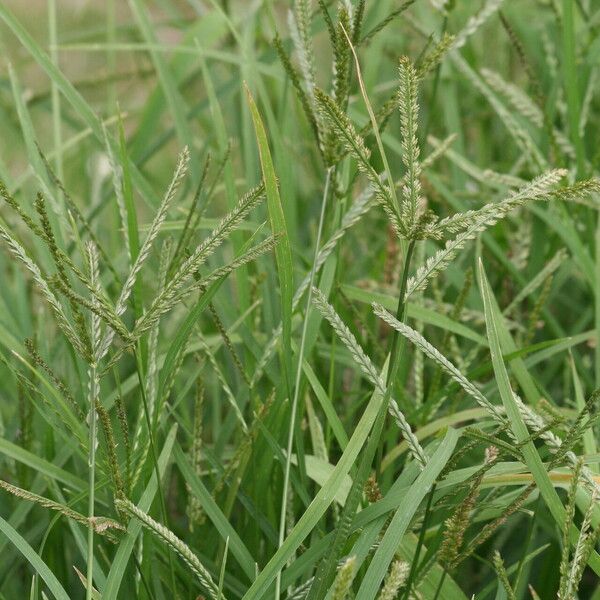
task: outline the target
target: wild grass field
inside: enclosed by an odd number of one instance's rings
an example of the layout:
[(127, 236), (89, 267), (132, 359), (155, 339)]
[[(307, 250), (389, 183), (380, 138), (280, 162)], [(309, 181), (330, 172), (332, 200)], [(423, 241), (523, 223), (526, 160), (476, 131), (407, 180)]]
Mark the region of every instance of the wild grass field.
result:
[(600, 42), (600, 2), (583, 0), (6, 0), (0, 2), (0, 422), (0, 599), (289, 600), (600, 599), (600, 460), (597, 419), (600, 400)]

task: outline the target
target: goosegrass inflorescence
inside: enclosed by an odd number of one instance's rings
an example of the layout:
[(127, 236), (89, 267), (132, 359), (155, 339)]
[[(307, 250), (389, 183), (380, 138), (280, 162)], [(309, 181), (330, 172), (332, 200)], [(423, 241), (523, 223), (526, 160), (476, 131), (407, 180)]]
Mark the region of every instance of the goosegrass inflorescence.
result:
[(0, 393), (0, 598), (324, 600), (595, 598), (600, 596), (598, 424), (600, 389), (600, 236), (598, 9), (592, 1), (312, 0), (75, 3), (52, 0), (27, 6), (12, 0), (0, 4), (6, 62), (0, 94), (0, 269)]

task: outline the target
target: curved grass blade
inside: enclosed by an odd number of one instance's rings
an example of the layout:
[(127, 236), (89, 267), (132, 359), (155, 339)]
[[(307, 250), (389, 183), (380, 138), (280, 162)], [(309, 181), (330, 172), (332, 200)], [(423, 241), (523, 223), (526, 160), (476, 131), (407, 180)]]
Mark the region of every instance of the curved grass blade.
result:
[(10, 524), (0, 517), (0, 532), (9, 539), (12, 543), (32, 566), (46, 584), (56, 600), (69, 600), (69, 596), (48, 566), (28, 543)]
[(375, 391), (372, 396), (346, 448), (325, 484), (319, 491), (302, 516), (298, 521), (282, 545), (260, 573), (244, 596), (242, 600), (257, 600), (264, 597), (271, 584), (286, 564), (290, 557), (314, 528), (334, 499), (341, 483), (354, 464), (368, 437), (377, 417), (383, 401), (382, 393)]
[[(483, 298), (486, 324), (490, 346), (490, 351), (498, 388), (513, 432), (518, 442), (525, 442), (521, 448), (526, 463), (552, 516), (560, 529), (565, 519), (565, 509), (554, 487), (547, 471), (533, 442), (519, 410), (504, 362), (501, 349), (499, 328), (502, 317), (496, 301), (492, 294), (481, 259), (479, 259), (479, 277), (481, 293)], [(600, 556), (595, 552), (590, 556), (589, 565), (596, 573), (600, 575)], [(576, 544), (579, 536), (576, 526), (572, 526), (570, 532), (571, 543)]]
[(451, 456), (459, 436), (456, 430), (450, 428), (435, 452), (429, 460), (427, 465), (410, 487), (397, 509), (391, 522), (369, 566), (356, 596), (356, 600), (372, 600), (376, 596), (390, 564), (394, 557), (399, 542), (406, 532), (415, 513), (441, 471)]
[[(110, 568), (105, 586), (101, 591), (103, 600), (118, 600), (121, 583), (135, 542), (142, 528), (141, 523), (136, 521), (129, 524), (125, 538), (120, 543)], [(173, 425), (167, 436), (158, 460), (158, 470), (162, 478), (164, 474), (170, 459), (177, 432), (177, 425)], [(150, 508), (159, 486), (154, 471), (137, 505), (142, 510), (147, 512)]]

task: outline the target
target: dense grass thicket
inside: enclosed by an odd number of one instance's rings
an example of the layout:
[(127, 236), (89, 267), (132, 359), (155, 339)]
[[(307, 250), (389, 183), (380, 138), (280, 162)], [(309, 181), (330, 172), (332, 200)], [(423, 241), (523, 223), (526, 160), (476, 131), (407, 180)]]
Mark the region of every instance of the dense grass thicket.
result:
[(597, 419), (600, 404), (600, 37), (600, 4), (594, 0), (53, 0), (30, 2), (0, 1), (0, 132), (0, 599), (369, 600), (600, 599), (600, 460)]

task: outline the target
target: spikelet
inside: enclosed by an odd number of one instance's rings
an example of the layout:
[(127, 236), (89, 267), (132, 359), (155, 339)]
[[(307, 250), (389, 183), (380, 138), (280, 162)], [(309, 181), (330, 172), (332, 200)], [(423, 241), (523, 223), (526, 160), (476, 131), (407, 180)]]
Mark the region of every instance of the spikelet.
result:
[(125, 309), (125, 304), (130, 295), (136, 280), (138, 274), (150, 253), (154, 242), (160, 231), (168, 213), (168, 211), (187, 172), (189, 163), (190, 156), (188, 148), (185, 146), (178, 158), (177, 165), (172, 179), (165, 195), (153, 220), (134, 264), (131, 269), (123, 288), (117, 304), (117, 314), (121, 314)]
[[(157, 396), (158, 362), (158, 349), (159, 325), (158, 322), (150, 331), (148, 345), (148, 368), (146, 380), (147, 380), (147, 396), (149, 405), (150, 414), (153, 414), (154, 407), (156, 403)], [(159, 289), (164, 289), (167, 284), (167, 280), (168, 268), (170, 263), (171, 249), (172, 243), (168, 237), (164, 242), (162, 247), (158, 272), (158, 281)]]
[(238, 371), (248, 386), (250, 381), (239, 355), (234, 346), (230, 336), (213, 303), (211, 302), (208, 307), (213, 321)]
[[(188, 148), (185, 146), (179, 157), (174, 174), (142, 245), (123, 286), (115, 307), (116, 314), (120, 316), (125, 312), (129, 298), (136, 282), (139, 273), (151, 252), (154, 242), (159, 233), (166, 218), (168, 211), (187, 172), (190, 156)], [(107, 353), (113, 339), (113, 333), (109, 330), (102, 339), (100, 355), (102, 358)]]
[[(31, 398), (38, 397), (48, 407), (51, 412), (51, 418), (65, 427), (69, 434), (75, 437), (79, 445), (84, 452), (88, 449), (84, 438), (84, 430), (79, 425), (78, 421), (69, 409), (69, 407), (63, 403), (54, 401), (53, 394), (46, 394), (42, 393), (41, 387), (36, 385), (26, 377), (22, 371), (18, 369), (0, 353), (0, 363), (4, 364), (8, 370), (13, 373), (17, 380), (17, 385), (22, 388), (22, 391), (27, 390)], [(28, 367), (30, 367), (19, 353), (12, 349), (12, 356)]]
[(583, 464), (582, 460), (578, 459), (573, 470), (567, 498), (567, 503), (562, 530), (562, 547), (561, 560), (559, 570), (561, 575), (557, 597), (560, 600), (571, 600), (572, 596), (569, 595), (570, 583), (569, 577), (570, 573), (569, 564), (570, 566), (570, 532), (574, 518), (576, 509), (576, 494), (581, 475), (582, 468)]
[(78, 336), (74, 329), (69, 323), (62, 306), (56, 296), (52, 291), (47, 281), (43, 276), (38, 266), (27, 254), (25, 250), (8, 232), (1, 224), (0, 226), (0, 238), (5, 241), (11, 254), (21, 262), (31, 274), (36, 285), (51, 308), (56, 320), (58, 326), (75, 350), (77, 350), (87, 361), (90, 357), (89, 350)]
[(197, 271), (232, 232), (237, 229), (243, 220), (248, 214), (264, 197), (264, 188), (262, 184), (243, 196), (237, 206), (223, 218), (211, 234), (179, 267), (171, 279), (167, 288), (159, 293), (146, 313), (140, 318), (136, 324), (133, 337), (136, 337), (151, 327), (157, 318), (172, 308), (176, 302), (184, 285)]
[[(191, 454), (191, 461), (195, 474), (199, 477), (201, 476), (202, 456), (203, 442), (202, 438), (203, 424), (204, 386), (200, 380), (196, 384), (196, 390), (194, 408), (194, 415)], [(203, 523), (204, 519), (202, 505), (199, 499), (192, 492), (188, 484), (188, 504), (187, 511), (190, 531), (193, 531), (194, 525)]]
[(58, 275), (62, 281), (68, 284), (68, 279), (66, 269), (67, 266), (60, 253), (47, 211), (44, 197), (39, 191), (34, 202), (34, 207), (39, 216), (44, 238), (57, 269)]
[(419, 63), (417, 67), (416, 77), (419, 80), (423, 79), (439, 65), (446, 54), (453, 46), (455, 36), (445, 33), (440, 41), (435, 44), (434, 48), (425, 55)]
[(453, 45), (454, 49), (458, 49), (464, 46), (469, 37), (470, 37), (495, 13), (499, 10), (504, 0), (487, 0), (487, 2), (477, 15), (470, 17), (465, 26), (457, 35)]
[(499, 451), (494, 447), (486, 449), (485, 461), (483, 467), (478, 470), (471, 483), (467, 495), (464, 500), (460, 502), (451, 517), (446, 520), (442, 541), (438, 555), (439, 560), (445, 565), (448, 570), (453, 570), (457, 564), (466, 531), (471, 522), (471, 513), (475, 506), (476, 502), (485, 473), (491, 464), (496, 460)]
[[(106, 299), (98, 284), (92, 285), (89, 281), (87, 286), (92, 294), (92, 299), (85, 298), (76, 292), (66, 283), (59, 277), (55, 276), (49, 282), (55, 289), (63, 294), (69, 299), (70, 303), (84, 307), (97, 318), (105, 322), (109, 327), (112, 332), (117, 334), (126, 342), (129, 338), (129, 332), (123, 322), (115, 312), (111, 304)], [(78, 332), (80, 328), (78, 325), (76, 328)], [(89, 340), (85, 345), (89, 347)], [(85, 339), (90, 339), (87, 335)], [(91, 348), (87, 351), (91, 353)]]
[[(39, 146), (36, 141), (36, 148), (44, 166), (53, 183), (59, 190), (66, 207), (71, 227), (75, 228), (75, 220), (79, 223), (92, 242), (96, 245), (99, 254), (102, 258), (104, 263), (116, 281), (118, 276), (110, 259), (100, 244), (88, 221), (82, 213), (50, 165), (46, 157)], [(57, 247), (58, 254), (60, 258), (87, 287), (88, 283), (87, 277), (84, 275), (65, 252)], [(40, 238), (47, 242), (46, 238), (43, 234)]]
[(21, 207), (14, 197), (9, 191), (3, 181), (0, 181), (0, 195), (9, 206), (20, 216), (23, 221), (32, 232), (41, 239), (44, 239), (45, 235), (41, 227), (36, 223), (29, 216)]
[[(37, 142), (36, 143), (36, 148), (44, 166), (53, 183), (57, 187), (61, 194), (68, 211), (68, 215), (70, 219), (74, 218), (78, 222), (89, 237), (92, 242), (96, 245), (98, 252), (106, 266), (116, 281), (118, 276), (109, 257), (103, 249), (89, 222), (82, 213), (78, 206), (73, 200), (61, 181), (52, 168)], [(60, 250), (63, 261), (64, 259), (75, 274), (79, 277), (81, 273), (70, 260), (67, 254)]]
[(25, 346), (33, 363), (45, 371), (50, 378), (54, 385), (59, 391), (63, 397), (76, 414), (80, 421), (83, 421), (85, 417), (81, 408), (62, 379), (55, 373), (41, 356), (32, 340), (28, 338), (25, 341)]
[(205, 568), (192, 550), (180, 539), (171, 531), (153, 519), (148, 514), (141, 510), (128, 499), (117, 499), (116, 503), (119, 508), (127, 513), (131, 516), (137, 518), (149, 531), (175, 551), (184, 561), (197, 578), (202, 587), (209, 595), (214, 600), (222, 600), (224, 597), (215, 584), (209, 571)]
[(336, 29), (328, 10), (327, 4), (325, 0), (317, 0), (319, 7), (321, 13), (325, 22), (330, 42), (332, 46), (335, 44), (336, 34)]
[[(184, 222), (183, 229), (178, 238), (176, 246), (168, 268), (169, 275), (176, 269), (181, 260), (186, 254), (185, 249), (186, 249), (198, 227), (200, 219), (203, 215), (209, 200), (212, 190), (204, 191), (212, 160), (212, 155), (208, 151), (207, 153), (202, 172)], [(225, 153), (227, 157), (229, 146)], [(223, 167), (222, 162), (218, 167)]]
[(600, 532), (600, 528), (594, 530), (592, 524), (592, 519), (594, 511), (598, 503), (599, 495), (597, 491), (594, 491), (591, 496), (591, 501), (585, 513), (584, 517), (580, 530), (580, 534), (574, 552), (568, 577), (567, 594), (564, 598), (569, 598), (574, 597), (578, 590), (582, 577), (590, 556), (596, 545)]
[[(98, 254), (96, 246), (93, 242), (88, 242), (86, 245), (90, 283), (93, 290), (98, 291), (100, 278), (98, 259)], [(91, 333), (90, 335), (92, 347), (91, 346), (93, 360), (91, 365), (95, 368), (100, 358), (100, 345), (101, 341), (100, 337), (101, 333), (100, 329), (101, 327), (100, 316), (94, 312), (91, 316)], [(92, 306), (97, 308), (99, 304), (96, 295), (92, 295), (91, 302)]]
[(274, 43), (283, 65), (295, 88), (306, 116), (313, 130), (321, 152), (324, 151), (322, 141), (325, 132), (323, 124), (315, 104), (316, 70), (313, 44), (311, 36), (312, 0), (295, 0), (293, 10), (288, 11), (288, 24), (300, 68), (300, 75), (291, 62), (284, 50), (283, 45), (277, 34)]
[(304, 82), (304, 88), (314, 109), (314, 96), (316, 73), (315, 59), (314, 54), (311, 35), (311, 24), (312, 2), (309, 0), (295, 0), (293, 10), (288, 13), (288, 23)]
[(506, 593), (508, 600), (516, 600), (516, 596), (509, 581), (507, 572), (505, 568), (504, 563), (499, 552), (495, 549), (493, 557), (493, 564), (499, 579)]
[[(514, 398), (520, 413), (525, 423), (533, 432), (538, 433), (548, 446), (549, 450), (554, 454), (560, 453), (563, 443), (558, 436), (548, 429), (543, 418), (538, 415), (531, 407), (525, 404), (517, 394), (513, 393)], [(585, 464), (582, 468), (582, 478), (589, 490), (593, 493), (600, 493), (600, 485), (596, 481), (593, 474)], [(565, 454), (565, 456), (572, 466), (575, 467), (579, 464), (579, 458), (569, 449)]]
[[(358, 223), (362, 218), (375, 204), (376, 190), (369, 184), (357, 197), (343, 217), (339, 227), (322, 247), (316, 256), (314, 270), (317, 274), (321, 268), (334, 251), (340, 241), (349, 229)], [(251, 380), (251, 387), (254, 387), (262, 375), (266, 366), (274, 355), (281, 336), (282, 328), (281, 322), (274, 331), (257, 364)], [(424, 169), (433, 165), (435, 161), (444, 155), (455, 138), (455, 135), (451, 135), (437, 144), (433, 151), (423, 160), (422, 167)], [(310, 284), (310, 271), (301, 282), (294, 295), (292, 305), (293, 312), (298, 308), (300, 301)], [(405, 177), (397, 185), (404, 185)], [(385, 179), (382, 174), (381, 179)]]
[(405, 0), (397, 9), (396, 8), (364, 35), (360, 43), (362, 44), (366, 44), (377, 34), (390, 24), (413, 4), (417, 0)]
[(115, 401), (119, 425), (123, 439), (124, 447), (125, 445), (126, 465), (126, 480), (127, 494), (130, 494), (131, 490), (131, 477), (132, 473), (131, 460), (131, 446), (127, 416), (123, 400), (120, 394), (118, 394)]
[(544, 118), (543, 113), (539, 106), (521, 89), (515, 85), (505, 80), (496, 72), (483, 68), (480, 73), (489, 86), (497, 93), (505, 97), (515, 110), (537, 127), (541, 129), (544, 125)]
[[(520, 178), (510, 174), (501, 174), (488, 169), (483, 170), (467, 159), (461, 154), (448, 148), (445, 153), (446, 157), (453, 163), (472, 178), (484, 186), (504, 190), (507, 188), (519, 188), (527, 182)], [(435, 149), (439, 147), (441, 143), (435, 136), (428, 135), (427, 140)]]
[[(57, 246), (47, 213), (43, 196), (39, 192), (36, 198), (35, 207), (40, 217), (42, 227), (36, 224), (24, 211), (16, 200), (10, 193), (2, 181), (0, 181), (0, 195), (6, 202), (21, 218), (33, 234), (40, 238), (48, 247), (59, 272), (61, 280), (67, 282), (65, 267), (69, 267), (84, 284), (89, 288), (89, 280), (75, 265), (68, 255)], [(83, 324), (83, 318), (76, 305), (71, 301), (71, 305), (76, 321), (76, 332), (82, 338), (82, 342), (89, 354), (89, 340)]]
[(341, 1), (338, 5), (338, 21), (336, 25), (336, 35), (333, 50), (334, 57), (333, 66), (333, 82), (332, 84), (334, 100), (338, 106), (343, 107), (347, 106), (349, 91), (349, 83), (351, 63), (351, 50), (346, 40), (346, 33), (351, 31), (351, 17), (348, 10), (348, 6)]
[(352, 31), (352, 42), (355, 46), (360, 41), (361, 29), (363, 22), (366, 4), (366, 0), (359, 0), (354, 10), (353, 18)]
[[(195, 291), (205, 291), (208, 286), (224, 278), (235, 270), (269, 252), (274, 248), (281, 236), (270, 236), (264, 241), (254, 246), (228, 264), (216, 269), (205, 277), (182, 289), (175, 293), (168, 289), (158, 296), (151, 308), (152, 310), (145, 313), (127, 339), (127, 344), (115, 352), (111, 360), (105, 368), (105, 372), (114, 365), (125, 351), (129, 348), (138, 340), (140, 336), (155, 325), (162, 315), (170, 310), (177, 304)], [(164, 387), (166, 397), (174, 382), (175, 372), (172, 372), (168, 385)], [(195, 271), (190, 271), (188, 279), (195, 275)]]
[(363, 140), (357, 132), (354, 126), (348, 117), (342, 110), (333, 98), (318, 88), (315, 91), (315, 96), (318, 108), (331, 127), (338, 133), (346, 150), (357, 160), (360, 169), (370, 176), (378, 179), (378, 177), (369, 163), (370, 153)]
[(490, 218), (496, 216), (494, 222), (503, 217), (509, 212), (522, 205), (528, 200), (551, 199), (552, 188), (569, 173), (563, 169), (556, 169), (540, 175), (517, 191), (512, 193), (502, 201), (489, 203), (477, 210), (463, 212), (444, 219), (439, 222), (438, 226), (448, 232), (457, 232), (467, 227), (477, 219), (485, 217)]
[[(170, 310), (180, 302), (184, 301), (187, 296), (196, 291), (205, 291), (208, 286), (222, 279), (240, 267), (271, 251), (279, 241), (280, 235), (270, 236), (262, 242), (252, 247), (227, 265), (217, 268), (205, 277), (197, 280), (187, 287), (183, 287), (185, 280), (192, 278), (196, 273), (191, 266), (182, 283), (176, 288), (169, 288), (158, 294), (150, 310), (145, 313), (138, 321), (134, 329), (126, 339), (127, 344), (115, 352), (104, 371), (109, 369), (116, 363), (123, 353), (127, 350), (138, 340), (140, 336), (155, 325), (162, 315)], [(172, 279), (168, 284), (172, 285)]]
[(67, 517), (88, 527), (92, 527), (97, 534), (109, 535), (111, 529), (124, 531), (124, 527), (114, 520), (104, 517), (97, 517), (89, 518), (75, 511), (68, 506), (59, 503), (19, 487), (13, 485), (0, 479), (0, 488), (13, 495), (18, 498), (38, 504), (43, 507), (60, 513)]
[[(174, 297), (173, 302), (176, 303), (181, 301), (192, 292), (197, 291), (202, 291), (217, 281), (222, 279), (240, 267), (272, 251), (281, 238), (282, 234), (268, 236), (265, 240), (253, 246), (237, 257), (231, 262), (212, 271), (204, 277), (199, 279), (189, 286), (181, 290), (181, 292)], [(136, 332), (138, 336), (140, 332)]]
[(106, 444), (109, 468), (114, 488), (113, 492), (116, 498), (124, 496), (125, 491), (118, 461), (116, 447), (113, 430), (109, 414), (100, 401), (97, 401), (95, 405), (99, 420), (102, 427)]
[(508, 519), (512, 515), (519, 511), (527, 499), (536, 488), (536, 484), (534, 482), (528, 486), (505, 508), (500, 516), (492, 522), (486, 523), (460, 553), (456, 560), (455, 565), (472, 555), (478, 547), (489, 539)]
[(340, 138), (345, 150), (350, 153), (357, 162), (359, 169), (366, 175), (391, 222), (398, 235), (404, 235), (406, 230), (389, 189), (383, 182), (382, 179), (369, 162), (370, 152), (362, 139), (347, 116), (330, 96), (329, 96), (317, 88), (316, 93), (317, 104), (324, 117)]
[[(100, 402), (100, 381), (98, 371), (99, 354), (101, 341), (101, 335), (100, 328), (101, 324), (100, 317), (92, 312), (91, 319), (90, 335), (91, 345), (91, 355), (87, 372), (88, 378), (88, 416), (87, 420), (89, 429), (88, 446), (88, 469), (89, 473), (88, 510), (88, 517), (90, 521), (95, 519), (95, 508), (96, 450), (98, 442), (97, 427), (97, 406)], [(94, 288), (98, 285), (99, 279), (98, 255), (94, 243), (90, 241), (86, 246), (88, 269), (91, 284)], [(97, 305), (97, 301), (92, 298), (92, 304)], [(90, 545), (93, 536), (90, 532)]]
[(420, 152), (417, 137), (417, 127), (419, 112), (417, 97), (417, 72), (407, 57), (402, 57), (399, 62), (399, 77), (398, 102), (400, 113), (402, 160), (406, 169), (405, 183), (401, 189), (400, 215), (407, 231), (412, 235), (416, 234), (417, 225), (424, 209), (424, 200), (421, 194), (420, 175), (421, 177)]
[(505, 425), (506, 421), (500, 409), (494, 405), (444, 356), (420, 334), (409, 326), (399, 321), (384, 308), (381, 305), (374, 303), (373, 308), (374, 313), (414, 344), (427, 356), (433, 360), (481, 406), (487, 410), (492, 418), (501, 426)]
[(312, 576), (300, 585), (290, 591), (287, 596), (285, 600), (305, 600), (308, 593), (313, 583), (314, 579)]
[(349, 596), (352, 583), (355, 575), (356, 565), (356, 556), (351, 556), (344, 561), (339, 567), (333, 584), (332, 600), (346, 600)]
[(390, 566), (388, 573), (377, 600), (395, 600), (399, 591), (406, 583), (410, 569), (410, 565), (408, 562), (401, 560), (394, 560)]
[(430, 280), (445, 269), (467, 242), (475, 238), (477, 234), (488, 228), (504, 217), (512, 210), (528, 201), (551, 197), (550, 188), (558, 182), (565, 173), (564, 170), (558, 169), (547, 173), (537, 178), (501, 202), (488, 204), (477, 211), (468, 211), (440, 221), (437, 227), (452, 231), (465, 228), (452, 240), (446, 242), (445, 247), (427, 260), (408, 281), (406, 294), (407, 298), (416, 291), (423, 290)]
[[(328, 303), (326, 298), (320, 290), (313, 288), (313, 302), (324, 318), (328, 320), (334, 330), (351, 354), (356, 363), (371, 382), (382, 395), (386, 393), (386, 385), (375, 367), (354, 336), (332, 306)], [(414, 458), (422, 468), (427, 464), (427, 457), (404, 415), (392, 397), (389, 406), (389, 412), (396, 422), (405, 439)]]

